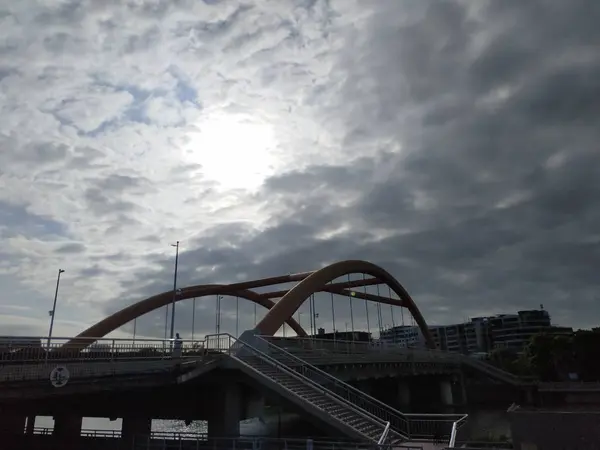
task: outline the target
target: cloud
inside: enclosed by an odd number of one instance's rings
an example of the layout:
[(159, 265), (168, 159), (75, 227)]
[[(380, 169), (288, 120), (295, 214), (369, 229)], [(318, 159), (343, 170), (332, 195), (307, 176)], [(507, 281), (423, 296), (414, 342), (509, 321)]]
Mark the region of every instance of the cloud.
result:
[[(476, 315), (545, 306), (562, 325), (592, 326), (597, 313), (595, 269), (600, 261), (600, 217), (594, 203), (600, 192), (598, 136), (600, 61), (597, 55), (599, 7), (589, 1), (477, 2), (418, 2), (292, 1), (267, 6), (261, 2), (156, 1), (140, 3), (106, 2), (14, 2), (2, 8), (0, 81), (0, 212), (2, 305), (20, 305), (42, 313), (13, 310), (11, 321), (46, 334), (45, 311), (50, 310), (57, 268), (66, 268), (60, 291), (58, 333), (73, 332), (132, 302), (172, 288), (174, 250), (168, 244), (181, 240), (179, 284), (224, 283), (316, 268), (348, 257), (373, 261), (393, 273), (410, 290), (429, 323), (451, 323)], [(215, 331), (214, 298), (197, 301), (196, 335)], [(138, 320), (137, 333), (157, 337), (164, 333), (164, 309)], [(332, 327), (331, 297), (318, 295), (319, 326)], [(187, 333), (191, 326), (191, 302), (177, 307), (177, 329)], [(338, 330), (351, 320), (349, 299), (335, 299)], [(239, 303), (240, 331), (254, 325), (254, 307), (245, 301)], [(224, 330), (234, 332), (236, 299), (224, 299)], [(365, 305), (355, 299), (352, 312), (357, 326), (366, 327)], [(376, 305), (369, 306), (370, 327), (378, 327)], [(391, 325), (391, 311), (384, 307), (382, 326)], [(394, 311), (394, 324), (402, 320), (400, 311)]]

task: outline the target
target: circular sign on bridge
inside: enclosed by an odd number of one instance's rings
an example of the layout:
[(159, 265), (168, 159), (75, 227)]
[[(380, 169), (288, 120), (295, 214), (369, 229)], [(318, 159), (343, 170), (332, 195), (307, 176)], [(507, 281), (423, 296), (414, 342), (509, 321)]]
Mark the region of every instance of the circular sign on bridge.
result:
[(70, 376), (68, 369), (64, 366), (56, 366), (50, 374), (50, 381), (52, 385), (57, 388), (63, 387), (68, 383)]

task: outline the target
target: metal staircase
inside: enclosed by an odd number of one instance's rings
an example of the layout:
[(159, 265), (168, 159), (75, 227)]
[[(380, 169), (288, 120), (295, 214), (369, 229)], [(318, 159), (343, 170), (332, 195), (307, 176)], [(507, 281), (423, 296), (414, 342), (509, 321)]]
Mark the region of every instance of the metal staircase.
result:
[(390, 432), (395, 433), (406, 440), (410, 435), (410, 426), (409, 421), (403, 413), (384, 403), (372, 397), (360, 390), (342, 381), (330, 374), (312, 365), (261, 336), (256, 336), (260, 348), (271, 357), (290, 368), (296, 371), (312, 381), (326, 388), (354, 406), (355, 409), (364, 411), (378, 418), (384, 422), (390, 423)]
[[(227, 335), (233, 345), (229, 345), (229, 353), (232, 360), (238, 364), (240, 368), (263, 384), (282, 394), (289, 400), (310, 414), (318, 418), (351, 438), (381, 444), (394, 444), (403, 442), (407, 440), (407, 436), (390, 429), (388, 422), (369, 411), (365, 410), (337, 393), (323, 386), (305, 375), (311, 375), (309, 367), (301, 373), (246, 342), (237, 339), (232, 336)], [(256, 339), (255, 343), (262, 344), (262, 340)]]

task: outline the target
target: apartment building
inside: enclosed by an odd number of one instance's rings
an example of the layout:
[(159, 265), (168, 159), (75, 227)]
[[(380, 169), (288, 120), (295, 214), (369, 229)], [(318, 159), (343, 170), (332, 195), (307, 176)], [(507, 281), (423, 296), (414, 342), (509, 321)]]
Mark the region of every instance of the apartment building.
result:
[[(520, 311), (515, 314), (502, 314), (491, 316), (471, 318), (469, 322), (457, 324), (438, 326), (428, 326), (437, 349), (446, 351), (466, 354), (488, 352), (495, 349), (507, 348), (518, 352), (522, 352), (533, 336), (541, 332), (561, 334), (572, 333), (572, 328), (552, 326), (550, 316), (546, 310), (526, 310)], [(425, 345), (424, 339), (418, 327), (414, 326), (399, 326), (382, 331), (380, 339), (384, 344), (392, 344), (404, 347), (420, 347)]]
[(410, 347), (418, 347), (422, 346), (424, 342), (423, 337), (418, 326), (396, 326), (381, 331), (379, 340), (386, 345), (394, 345), (405, 348)]

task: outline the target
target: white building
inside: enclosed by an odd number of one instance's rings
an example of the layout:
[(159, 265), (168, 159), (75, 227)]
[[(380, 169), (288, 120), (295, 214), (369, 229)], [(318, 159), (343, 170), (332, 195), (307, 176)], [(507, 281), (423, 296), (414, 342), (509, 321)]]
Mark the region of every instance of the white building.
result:
[(382, 330), (380, 334), (380, 341), (385, 345), (394, 345), (405, 348), (410, 347), (424, 347), (424, 339), (418, 326), (397, 326), (384, 330)]

